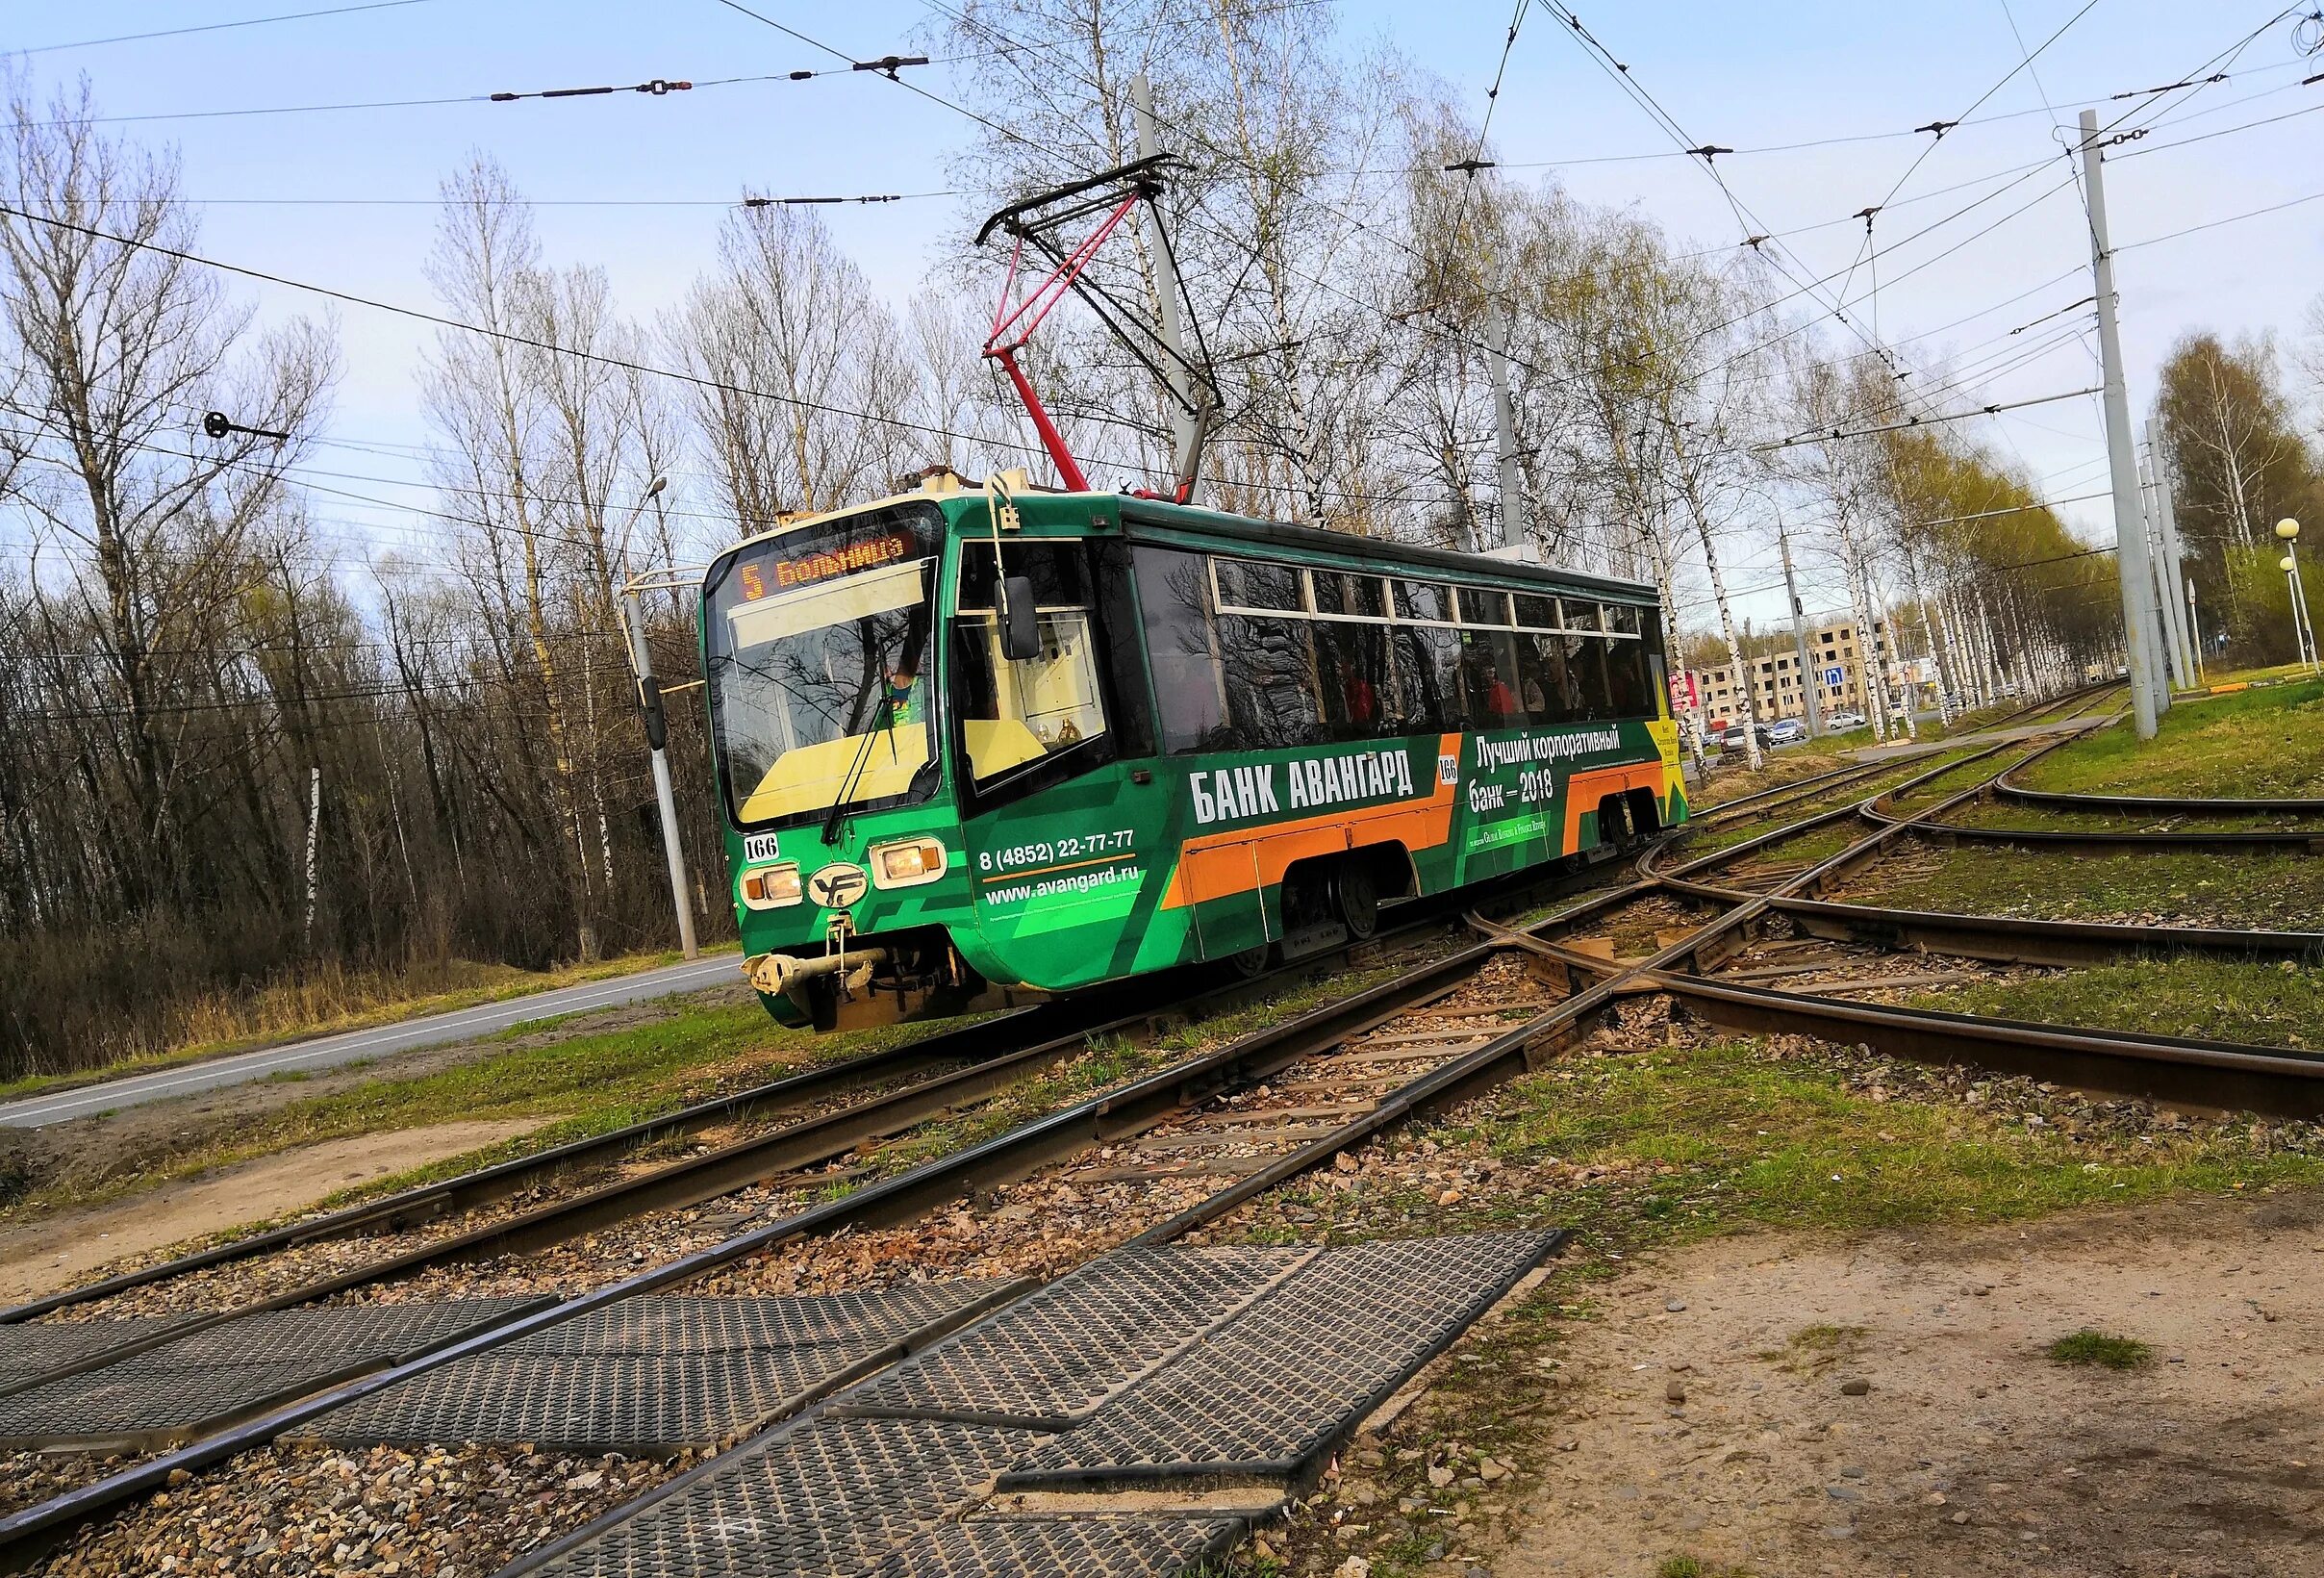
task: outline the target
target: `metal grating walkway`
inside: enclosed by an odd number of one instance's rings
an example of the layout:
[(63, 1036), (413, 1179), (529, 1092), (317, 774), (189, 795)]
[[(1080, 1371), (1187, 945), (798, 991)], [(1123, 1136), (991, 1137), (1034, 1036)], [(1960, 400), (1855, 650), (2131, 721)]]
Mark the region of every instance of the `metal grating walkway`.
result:
[(1522, 1233), (1423, 1239), (1325, 1250), (1121, 1250), (986, 1317), (763, 1437), (683, 1476), (645, 1503), (518, 1564), (504, 1578), (798, 1578), (846, 1572), (871, 1578), (1168, 1577), (1228, 1550), (1244, 1527), (1235, 1515), (1149, 1506), (1070, 1514), (979, 1511), (998, 1491), (1024, 1489), (1202, 1490), (1224, 1479), (1258, 1480), (1274, 1495), (1289, 1493), (1336, 1443), (1557, 1246), (1561, 1233)]
[(654, 1295), (626, 1299), (535, 1333), (503, 1351), (545, 1354), (712, 1353), (905, 1337), (989, 1298), (1007, 1285), (998, 1281), (964, 1281), (835, 1294), (744, 1298)]
[(10, 1324), (0, 1327), (0, 1395), (16, 1390), (61, 1367), (78, 1362), (121, 1343), (141, 1338), (191, 1317), (180, 1314), (74, 1323)]
[(935, 1338), (1023, 1285), (993, 1281), (962, 1282), (854, 1293), (786, 1298), (642, 1297), (624, 1300), (430, 1371), (319, 1416), (300, 1434), (337, 1443), (522, 1442), (561, 1450), (656, 1453), (720, 1444), (781, 1416)]
[(1241, 1538), (1245, 1525), (1240, 1518), (1155, 1515), (1065, 1517), (1028, 1515), (979, 1518), (947, 1526), (923, 1536), (881, 1564), (871, 1578), (1163, 1578), (1225, 1554)]
[(972, 1500), (1032, 1438), (1025, 1433), (915, 1419), (808, 1419), (714, 1463), (715, 1473), (675, 1481), (670, 1492), (559, 1558), (517, 1569), (552, 1571), (564, 1578), (804, 1578), (864, 1572), (885, 1555), (937, 1527), (947, 1514)]
[(932, 1348), (879, 1381), (849, 1393), (838, 1412), (897, 1415), (913, 1414), (1058, 1429), (1174, 1356), (1251, 1304), (1314, 1258), (1314, 1250), (1119, 1250)]
[[(543, 1300), (525, 1298), (493, 1298), (449, 1303), (333, 1307), (270, 1311), (234, 1320), (94, 1369), (0, 1398), (0, 1446), (153, 1446), (173, 1442), (366, 1371), (429, 1351)], [(110, 1341), (145, 1334), (114, 1330)]]
[(1001, 1480), (1003, 1489), (1082, 1489), (1095, 1484), (1225, 1476), (1291, 1479), (1316, 1468), (1330, 1446), (1457, 1336), (1545, 1256), (1554, 1237), (1540, 1233), (1371, 1243), (1326, 1252), (1201, 1344), (1135, 1386), (1077, 1429), (1060, 1435)]

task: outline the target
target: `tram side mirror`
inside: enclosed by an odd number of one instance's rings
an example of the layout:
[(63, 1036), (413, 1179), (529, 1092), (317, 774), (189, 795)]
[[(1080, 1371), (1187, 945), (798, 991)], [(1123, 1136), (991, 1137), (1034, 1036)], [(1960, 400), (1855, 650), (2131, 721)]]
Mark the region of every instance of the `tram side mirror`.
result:
[(1007, 576), (1003, 584), (1005, 613), (1001, 633), (1002, 654), (1011, 662), (1029, 660), (1040, 655), (1042, 650), (1036, 606), (1036, 597), (1031, 579), (1024, 576)]

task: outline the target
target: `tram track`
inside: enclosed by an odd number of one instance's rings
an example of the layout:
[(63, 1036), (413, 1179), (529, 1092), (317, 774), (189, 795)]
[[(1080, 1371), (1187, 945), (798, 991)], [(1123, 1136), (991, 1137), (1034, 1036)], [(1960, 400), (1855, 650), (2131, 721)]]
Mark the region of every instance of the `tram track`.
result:
[[(326, 1411), (620, 1300), (679, 1286), (720, 1291), (750, 1291), (778, 1252), (920, 1221), (944, 1204), (1039, 1175), (1081, 1192), (1135, 1188), (1143, 1203), (1108, 1203), (1131, 1243), (1171, 1242), (1396, 1125), (1471, 1097), (1571, 1047), (1617, 1001), (1677, 981), (1703, 980), (1748, 944), (1751, 934), (1831, 876), (1977, 792), (1974, 785), (1894, 823), (1875, 825), (1835, 855), (1785, 875), (1772, 892), (1755, 894), (1703, 884), (1687, 895), (1687, 876), (1734, 862), (1740, 845), (1661, 874), (1651, 850), (1632, 879), (1589, 895), (1523, 929), (1553, 952), (1569, 952), (1551, 939), (1668, 892), (1718, 903), (1722, 911), (1639, 960), (1569, 957), (1562, 997), (1512, 964), (1510, 953), (1538, 951), (1494, 936), (1261, 1032), (1196, 1056), (981, 1141), (543, 1309), (533, 1310), (450, 1345), (210, 1436), (0, 1521), (0, 1558), (18, 1564), (62, 1531), (170, 1482), (290, 1433)], [(1746, 842), (1759, 849), (1857, 814), (1855, 803), (1779, 827)], [(1743, 991), (1742, 999), (1804, 1004), (1803, 1016), (1824, 1001), (1806, 994)], [(1953, 762), (1915, 776), (1916, 785), (1963, 766)], [(1734, 985), (1697, 994), (1738, 1002)]]
[[(1318, 1013), (1188, 1061), (980, 1143), (773, 1222), (552, 1307), (544, 1316), (568, 1319), (603, 1302), (705, 1277), (719, 1267), (792, 1241), (921, 1215), (930, 1205), (1042, 1163), (1048, 1148), (1067, 1155), (1103, 1142), (1189, 1103), (1193, 1093), (1250, 1088), (1310, 1050), (1283, 1038), (1326, 1034), (1327, 1043), (1347, 1038), (1337, 1014), (1403, 1011), (1396, 994), (1442, 995), (1491, 958), (1498, 950), (1478, 944)], [(269, 1438), (301, 1417), (462, 1356), (514, 1339), (536, 1328), (536, 1316), (526, 1315), (326, 1394), (202, 1439), (0, 1520), (0, 1555), (99, 1510), (139, 1496), (173, 1472), (188, 1472)], [(1402, 1120), (1432, 1088), (1464, 1086), (1471, 1071), (1490, 1067), (1531, 1042), (1528, 1034), (1490, 1037), (1450, 1073), (1433, 1068), (1408, 1090), (1393, 1091), (1349, 1130), (1352, 1133)], [(1563, 924), (1604, 912), (1644, 896), (1648, 884), (1633, 880), (1585, 897), (1545, 924)], [(1270, 1182), (1285, 1163), (1280, 1158), (1266, 1161), (1252, 1177)]]
[[(903, 1045), (790, 1074), (748, 1090), (585, 1140), (66, 1290), (0, 1314), (4, 1322), (170, 1312), (153, 1294), (164, 1284), (190, 1283), (193, 1301), (212, 1306), (189, 1320), (26, 1380), (0, 1383), (0, 1397), (107, 1363), (232, 1318), (327, 1299), (445, 1265), (544, 1249), (623, 1220), (697, 1206), (768, 1180), (794, 1176), (936, 1116), (965, 1107), (1085, 1049), (1092, 1042), (1229, 1010), (1260, 991), (1420, 941), (1443, 926), (1428, 918), (1250, 980), (1225, 983), (1187, 998), (1106, 1015), (1088, 1003), (1048, 1005), (941, 1031)], [(253, 1262), (336, 1241), (357, 1251), (320, 1277), (279, 1279), (251, 1276)], [(760, 1126), (742, 1137), (640, 1171), (631, 1158), (657, 1141), (739, 1122)], [(560, 1170), (594, 1167), (585, 1178), (621, 1171), (626, 1160), (632, 1170), (518, 1209), (497, 1209)], [(413, 1230), (426, 1224), (446, 1225), (456, 1211), (479, 1218), (454, 1231), (425, 1235)], [(845, 1098), (879, 1085), (860, 1101)], [(1099, 1001), (1122, 1006), (1119, 994)]]
[[(2048, 751), (2063, 745), (2062, 739), (1991, 779), (1978, 799), (1995, 807), (2011, 806), (2059, 818), (2242, 821), (2250, 825), (2233, 828), (2170, 827), (2035, 826), (1931, 820), (1920, 824), (1918, 837), (1948, 845), (2105, 853), (2142, 853), (2234, 854), (2324, 854), (2324, 799), (2310, 797), (2192, 797), (2127, 796), (2036, 790), (2016, 782), (2017, 776)], [(1865, 813), (1876, 820), (1893, 814), (1893, 808), (1875, 802)]]

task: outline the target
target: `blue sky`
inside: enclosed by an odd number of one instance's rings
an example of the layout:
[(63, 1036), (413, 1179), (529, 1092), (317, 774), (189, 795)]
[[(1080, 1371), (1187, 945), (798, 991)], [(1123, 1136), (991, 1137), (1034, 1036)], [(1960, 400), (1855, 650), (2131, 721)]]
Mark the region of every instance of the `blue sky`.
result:
[[(867, 75), (698, 88), (685, 94), (147, 121), (114, 128), (180, 149), (186, 194), (204, 203), (201, 247), (215, 257), (420, 306), (436, 181), (473, 148), (490, 149), (536, 199), (657, 199), (662, 206), (543, 206), (539, 224), (552, 259), (604, 264), (627, 311), (644, 318), (672, 303), (707, 259), (725, 204), (745, 188), (785, 194), (927, 191), (945, 186), (945, 159), (972, 128), (955, 115)], [(1691, 136), (1742, 150), (1718, 161), (1731, 190), (1769, 229), (1826, 225), (1790, 241), (1803, 267), (1845, 268), (1863, 238), (1851, 214), (1885, 196), (1930, 139), (1908, 128), (1958, 115), (2022, 60), (2020, 46), (2046, 39), (2084, 0), (1965, 0), (1942, 6), (1686, 4), (1581, 10), (1585, 21)], [(673, 77), (706, 81), (830, 64), (814, 50), (709, 0), (636, 4), (426, 0), (389, 9), (180, 38), (33, 53), (23, 63), (43, 83), (87, 73), (109, 115), (466, 95)], [(2108, 169), (2135, 412), (2148, 402), (2155, 364), (2185, 328), (2291, 330), (2324, 278), (2324, 201), (2145, 247), (2132, 242), (2324, 191), (2313, 115), (2169, 148), (2168, 141), (2324, 105), (2324, 57), (2300, 60), (2286, 23), (2251, 42), (2233, 78), (2179, 104)], [(1999, 184), (1935, 192), (2056, 152), (2044, 93), (2070, 128), (2076, 104), (2176, 80), (2274, 14), (2273, 4), (2101, 0), (2035, 63), (1991, 95), (1977, 114), (2012, 117), (1952, 131), (1915, 171), (1875, 231), (1886, 245)], [(1632, 206), (1697, 246), (1733, 245), (1739, 226), (1724, 196), (1691, 161), (1664, 156), (1672, 144), (1546, 11), (1526, 14), (1492, 131), (1505, 164), (1602, 160), (1525, 172), (1597, 202)], [(2038, 346), (2049, 330), (2004, 331), (2088, 293), (2085, 222), (2070, 187), (1878, 296), (1879, 331), (1893, 342), (1985, 313), (1915, 345), (1986, 355)], [(1350, 48), (1376, 39), (1481, 106), (1510, 15), (1506, 0), (1446, 0), (1421, 8), (1354, 0), (1341, 11), (1340, 36)], [(413, 379), (423, 327), (353, 307), (338, 312), (346, 364), (333, 432), (367, 442), (425, 443)], [(327, 6), (334, 0), (17, 0), (0, 26), (1, 50)], [(2104, 486), (2096, 402), (2081, 399), (1979, 421), (2062, 496)], [(839, 238), (884, 290), (899, 295), (919, 283), (951, 210), (942, 200), (824, 211)], [(908, 0), (868, 0), (845, 7), (768, 0), (758, 10), (864, 58), (920, 42), (932, 13)], [(2064, 337), (2050, 355), (1977, 388), (1975, 403), (2031, 397), (2095, 382), (2082, 344)], [(1979, 211), (1996, 217), (2064, 179), (2061, 162)], [(314, 309), (292, 293), (245, 286), (270, 313)], [(2087, 536), (2109, 535), (2106, 504), (2064, 511)], [(1754, 154), (1771, 144), (1885, 133), (1836, 146)], [(411, 198), (409, 207), (223, 199)], [(1927, 242), (1885, 267), (1892, 277), (1932, 253)]]

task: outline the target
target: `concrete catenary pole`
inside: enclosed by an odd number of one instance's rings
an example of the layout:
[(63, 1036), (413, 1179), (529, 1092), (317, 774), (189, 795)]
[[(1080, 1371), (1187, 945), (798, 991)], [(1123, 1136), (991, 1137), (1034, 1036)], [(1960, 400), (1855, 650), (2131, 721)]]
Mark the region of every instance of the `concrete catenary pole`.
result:
[(2158, 713), (2156, 676), (2152, 671), (2153, 624), (2143, 522), (2119, 341), (2112, 259), (2108, 233), (2096, 112), (2085, 109), (2080, 115), (2081, 146), (2089, 218), (2101, 357), (2104, 369), (2104, 405), (2117, 540), (2116, 558), (2125, 623), (2125, 647), (2136, 737), (2142, 741), (2156, 737)]
[[(1162, 370), (1177, 408), (1173, 420), (1175, 468), (1180, 499), (1191, 494), (1207, 430), (1214, 413), (1207, 391), (1197, 386), (1185, 350), (1185, 299), (1182, 282), (1153, 202), (1149, 202), (1140, 211), (1154, 269), (1160, 332), (1169, 357)], [(1130, 80), (1138, 158), (1151, 158), (1160, 151), (1149, 80), (1141, 71)]]
[(1786, 527), (1779, 516), (1778, 533), (1785, 588), (1791, 610), (1795, 649), (1804, 699), (1805, 724), (1810, 738), (1822, 735), (1821, 674), (1811, 664), (1803, 605), (1797, 590)]
[(2186, 552), (2178, 540), (2178, 506), (2171, 496), (2171, 472), (2163, 464), (2163, 456), (2151, 438), (2147, 445), (2155, 458), (2155, 502), (2161, 505), (2161, 526), (2163, 530), (2163, 563), (2172, 569), (2166, 587), (2181, 648), (2186, 654), (2186, 673), (2196, 681), (2203, 679), (2203, 646), (2194, 633), (2194, 583), (2186, 580)]
[(2161, 536), (2158, 475), (2151, 442), (2143, 446), (2140, 462), (2142, 513), (2158, 619), (2158, 633), (2163, 651), (2163, 666), (2173, 690), (2187, 690), (2193, 685), (2179, 638), (2176, 598)]
[(1528, 541), (1524, 525), (1521, 477), (1516, 440), (1514, 412), (1507, 353), (1510, 317), (1505, 306), (1497, 304), (1491, 317), (1488, 363), (1495, 399), (1498, 481), (1503, 548), (1513, 551), (1523, 548)]
[(658, 679), (654, 673), (639, 598), (634, 592), (625, 592), (620, 598), (621, 615), (629, 637), (643, 720), (648, 747), (674, 909), (683, 956), (690, 960), (699, 956), (671, 779), (666, 754), (666, 715)]

